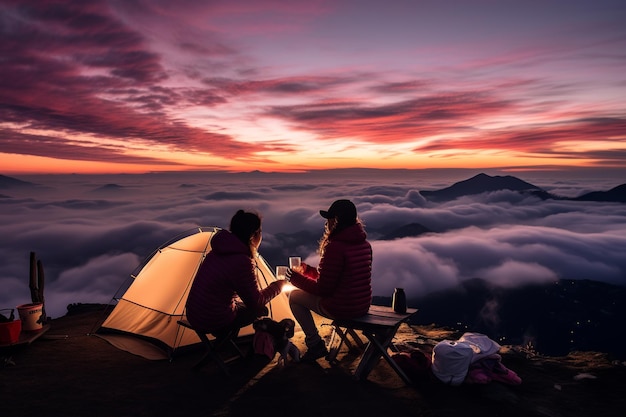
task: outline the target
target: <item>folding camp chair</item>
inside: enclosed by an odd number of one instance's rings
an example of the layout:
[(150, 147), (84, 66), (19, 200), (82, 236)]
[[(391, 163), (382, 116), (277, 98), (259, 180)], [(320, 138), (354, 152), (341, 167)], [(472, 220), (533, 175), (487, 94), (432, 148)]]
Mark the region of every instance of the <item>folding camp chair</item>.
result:
[[(200, 339), (205, 349), (205, 354), (193, 367), (194, 370), (198, 370), (208, 363), (212, 359), (218, 365), (225, 375), (230, 376), (230, 374), (227, 363), (245, 356), (243, 352), (240, 350), (235, 341), (238, 335), (240, 329), (234, 329), (224, 335), (221, 335), (213, 340), (209, 339), (208, 334), (194, 328), (187, 320), (178, 320), (178, 324), (194, 331)], [(226, 360), (222, 359), (218, 352), (221, 348), (228, 345), (235, 351), (236, 356)]]

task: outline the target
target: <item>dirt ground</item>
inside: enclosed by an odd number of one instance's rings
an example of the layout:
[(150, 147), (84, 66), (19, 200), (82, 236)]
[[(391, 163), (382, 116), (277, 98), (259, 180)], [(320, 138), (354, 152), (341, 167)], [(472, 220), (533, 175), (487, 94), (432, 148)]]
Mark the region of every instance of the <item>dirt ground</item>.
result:
[[(571, 417), (595, 415), (604, 417), (623, 416), (626, 409), (626, 366), (600, 353), (575, 353), (559, 358), (542, 357), (515, 349), (502, 349), (503, 363), (523, 379), (522, 385), (512, 386), (494, 382), (484, 385), (445, 386), (433, 379), (418, 380), (408, 387), (382, 359), (366, 381), (355, 381), (351, 376), (359, 357), (343, 350), (336, 366), (322, 359), (316, 364), (289, 364), (281, 368), (276, 361), (254, 355), (230, 364), (232, 375), (227, 379), (212, 362), (197, 372), (191, 369), (202, 353), (193, 352), (170, 361), (151, 361), (120, 350), (99, 337), (90, 335), (99, 313), (86, 312), (54, 319), (49, 331), (31, 344), (1, 350), (0, 385), (0, 413), (1, 417), (110, 416), (255, 416), (430, 416), (534, 416)], [(417, 347), (426, 351), (439, 340), (455, 337), (453, 332), (433, 327), (416, 327), (404, 326), (398, 336), (397, 345)], [(303, 350), (303, 336), (300, 332), (292, 340)], [(324, 336), (330, 335), (330, 326), (322, 326)]]

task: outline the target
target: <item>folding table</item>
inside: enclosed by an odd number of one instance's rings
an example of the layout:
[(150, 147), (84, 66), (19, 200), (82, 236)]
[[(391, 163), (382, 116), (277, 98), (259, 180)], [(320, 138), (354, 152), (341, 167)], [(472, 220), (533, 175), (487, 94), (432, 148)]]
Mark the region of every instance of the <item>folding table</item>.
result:
[[(341, 347), (344, 342), (350, 349), (351, 343), (348, 338), (349, 335), (359, 347), (366, 346), (364, 350), (354, 374), (355, 378), (361, 380), (366, 378), (382, 356), (405, 383), (411, 384), (411, 380), (389, 355), (388, 349), (395, 349), (393, 345), (393, 339), (402, 323), (406, 323), (412, 315), (418, 310), (410, 308), (404, 313), (395, 313), (391, 307), (372, 305), (366, 315), (353, 319), (335, 319), (332, 323), (333, 329), (329, 349), (329, 355), (325, 358), (333, 363)], [(354, 331), (359, 330), (368, 339), (367, 346)]]

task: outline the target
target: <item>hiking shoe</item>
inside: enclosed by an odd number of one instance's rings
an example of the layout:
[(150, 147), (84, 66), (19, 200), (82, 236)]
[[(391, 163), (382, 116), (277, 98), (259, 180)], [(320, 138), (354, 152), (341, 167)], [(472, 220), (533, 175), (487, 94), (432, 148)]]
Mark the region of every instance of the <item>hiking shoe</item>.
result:
[(314, 362), (318, 359), (327, 356), (329, 353), (327, 349), (323, 340), (320, 340), (318, 343), (308, 349), (304, 355), (300, 359), (301, 362), (310, 363)]

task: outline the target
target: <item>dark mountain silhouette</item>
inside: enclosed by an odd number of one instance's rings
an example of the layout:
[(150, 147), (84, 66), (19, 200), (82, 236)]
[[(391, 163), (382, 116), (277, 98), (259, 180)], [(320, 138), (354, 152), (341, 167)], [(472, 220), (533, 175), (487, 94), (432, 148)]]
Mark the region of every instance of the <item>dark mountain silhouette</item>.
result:
[(435, 201), (445, 201), (468, 195), (472, 195), (502, 190), (509, 190), (521, 192), (531, 193), (538, 196), (543, 199), (552, 197), (549, 193), (534, 185), (512, 176), (492, 176), (482, 173), (469, 179), (458, 182), (449, 187), (440, 190), (426, 191), (419, 191), (425, 198)]
[(105, 185), (104, 185), (97, 188), (91, 191), (91, 193), (114, 193), (122, 191), (126, 189), (127, 188), (118, 184), (110, 183)]
[(463, 196), (472, 195), (502, 190), (509, 190), (531, 195), (535, 196), (543, 200), (550, 199), (581, 201), (614, 202), (626, 203), (626, 184), (620, 185), (607, 191), (593, 191), (574, 198), (568, 198), (556, 196), (532, 184), (512, 176), (492, 176), (482, 173), (471, 178), (456, 183), (449, 187), (438, 190), (432, 190), (420, 191), (421, 195), (431, 201), (446, 201), (455, 199)]
[(27, 182), (10, 177), (2, 175), (0, 175), (0, 189), (22, 188), (29, 187), (33, 187), (36, 185), (33, 183)]
[(414, 237), (422, 235), (428, 233), (432, 233), (432, 230), (429, 229), (421, 224), (417, 223), (410, 223), (395, 229), (379, 238), (378, 240), (393, 240), (406, 237)]
[(554, 283), (529, 285), (512, 288), (496, 287), (481, 279), (474, 279), (463, 282), (460, 287), (408, 300), (408, 305), (420, 309), (411, 324), (433, 324), (482, 333), (502, 343), (528, 346), (543, 354), (560, 356), (572, 351), (599, 351), (606, 352), (620, 360), (626, 359), (626, 328), (623, 323), (626, 312), (626, 287), (587, 280), (560, 280)]
[(587, 193), (573, 199), (579, 201), (586, 201), (609, 202), (617, 202), (626, 203), (626, 184), (622, 184), (607, 191), (596, 191)]

